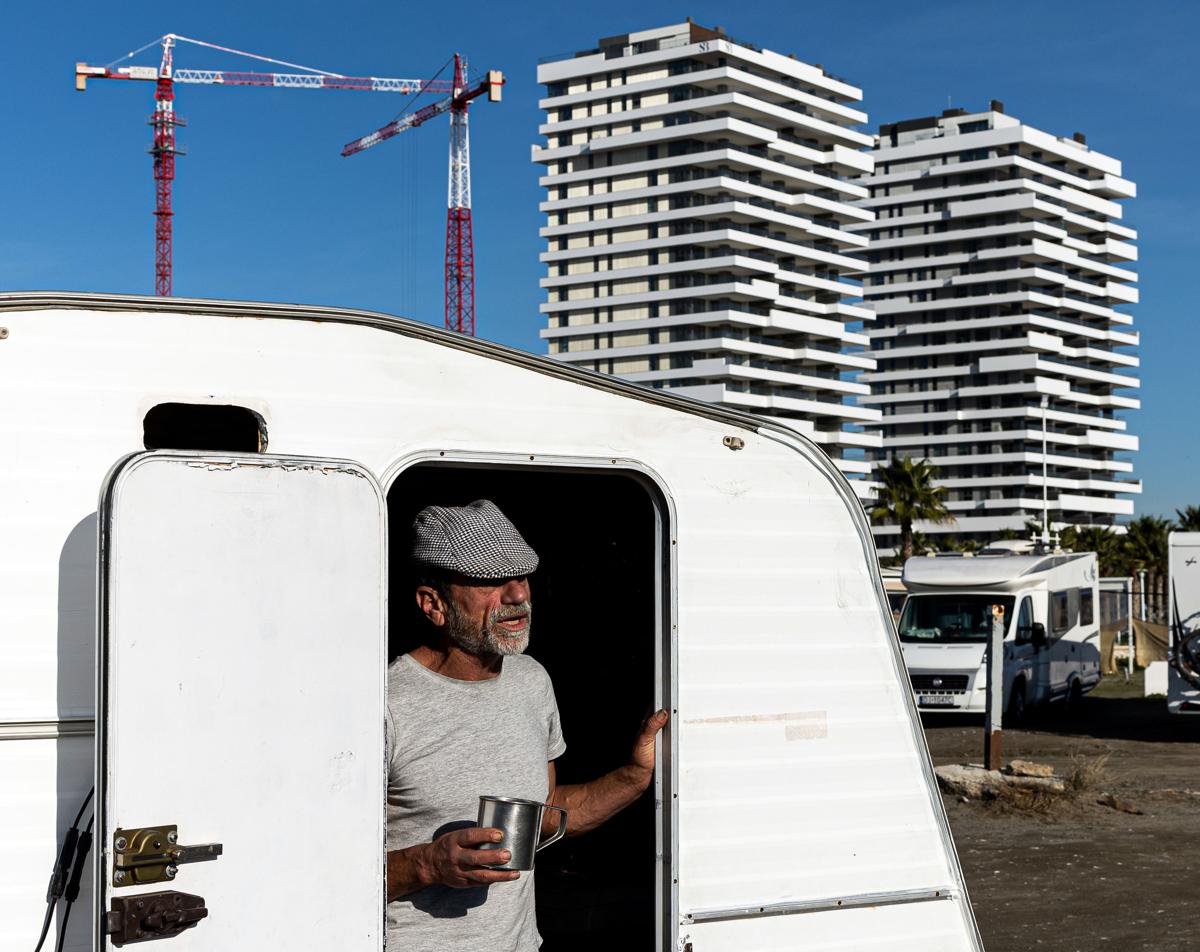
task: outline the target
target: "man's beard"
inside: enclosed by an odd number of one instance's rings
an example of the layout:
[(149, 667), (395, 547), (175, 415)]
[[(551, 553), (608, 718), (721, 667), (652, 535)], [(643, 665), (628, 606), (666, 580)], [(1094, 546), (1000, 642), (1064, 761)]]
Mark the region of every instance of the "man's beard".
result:
[[(452, 601), (446, 600), (445, 610), (446, 620), (446, 634), (451, 640), (465, 650), (476, 655), (519, 655), (528, 647), (531, 623), (531, 603), (527, 601), (517, 605), (501, 606), (491, 611), (486, 625), (481, 629), (470, 619), (460, 613)], [(500, 621), (525, 615), (526, 623), (524, 630), (517, 636), (501, 627)]]

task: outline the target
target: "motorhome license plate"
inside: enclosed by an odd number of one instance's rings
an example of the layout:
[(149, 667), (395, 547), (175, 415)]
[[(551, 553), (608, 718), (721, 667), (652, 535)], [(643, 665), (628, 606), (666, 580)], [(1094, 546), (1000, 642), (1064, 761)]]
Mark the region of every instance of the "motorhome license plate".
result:
[(938, 695), (920, 695), (918, 698), (918, 705), (929, 707), (951, 707), (955, 706), (955, 700), (952, 696)]

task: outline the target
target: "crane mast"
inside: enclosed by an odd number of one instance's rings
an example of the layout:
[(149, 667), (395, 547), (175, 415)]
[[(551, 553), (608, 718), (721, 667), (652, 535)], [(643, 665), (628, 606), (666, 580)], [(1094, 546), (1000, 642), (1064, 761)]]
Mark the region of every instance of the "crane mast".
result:
[(466, 63), (455, 53), (455, 101), (450, 110), (450, 133), (445, 271), (445, 328), (475, 336), (473, 236), (471, 213), (468, 114), (469, 99), (460, 99), (461, 91), (465, 91)]
[(174, 113), (174, 83), (172, 77), (172, 57), (173, 37), (164, 39), (162, 61), (156, 82), (155, 99), (155, 111), (149, 120), (154, 132), (150, 150), (153, 160), (153, 175), (155, 183), (155, 295), (171, 297), (173, 266), (172, 188), (175, 175), (175, 156), (180, 153), (176, 146), (175, 126), (187, 124)]
[(454, 74), (451, 96), (395, 120), (380, 129), (347, 144), (342, 151), (343, 156), (354, 155), (421, 124), (446, 111), (450, 112), (450, 129), (445, 267), (445, 325), (447, 329), (474, 336), (475, 329), (474, 259), (470, 186), (470, 167), (467, 109), (473, 99), (486, 94), (489, 101), (500, 101), (504, 78), (500, 71), (490, 70), (483, 79), (468, 88), (466, 59), (457, 53), (454, 57)]

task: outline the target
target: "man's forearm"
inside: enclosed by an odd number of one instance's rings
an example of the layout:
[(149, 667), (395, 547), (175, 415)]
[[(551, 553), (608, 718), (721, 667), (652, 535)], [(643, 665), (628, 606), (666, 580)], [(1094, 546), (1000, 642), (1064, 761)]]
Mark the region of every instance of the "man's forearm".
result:
[(422, 844), (386, 853), (387, 871), (386, 881), (387, 901), (394, 900), (431, 884), (432, 880), (427, 857), (427, 845)]
[[(550, 801), (568, 812), (568, 837), (590, 831), (638, 799), (651, 783), (652, 771), (631, 765), (626, 765), (589, 783), (556, 786)], [(543, 832), (557, 828), (554, 813), (547, 813)]]

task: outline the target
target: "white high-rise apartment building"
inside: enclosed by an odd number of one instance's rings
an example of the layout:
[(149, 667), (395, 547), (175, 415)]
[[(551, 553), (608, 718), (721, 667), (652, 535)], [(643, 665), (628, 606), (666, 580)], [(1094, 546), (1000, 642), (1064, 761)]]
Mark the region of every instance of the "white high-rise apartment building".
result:
[(1137, 408), (1137, 336), (1126, 306), (1137, 302), (1135, 231), (1121, 224), (1121, 199), (1135, 196), (1135, 184), (1122, 178), (1120, 161), (1089, 149), (1083, 136), (1057, 137), (1024, 125), (994, 101), (986, 112), (947, 111), (941, 115), (880, 126), (874, 173), (862, 179), (877, 221), (855, 229), (871, 237), (863, 294), (877, 318), (868, 332), (878, 368), (859, 377), (872, 385), (866, 403), (883, 409), (881, 462), (900, 455), (936, 463), (956, 525), (927, 527), (926, 531), (982, 538), (1041, 519), (1045, 485), (1051, 524), (1111, 524), (1134, 511), (1127, 494), (1140, 492), (1128, 456), (1139, 444), (1118, 413)]
[(845, 226), (871, 221), (871, 213), (852, 204), (869, 193), (855, 178), (871, 171), (873, 137), (855, 130), (868, 117), (852, 105), (862, 91), (815, 66), (729, 39), (722, 32), (687, 23), (602, 39), (597, 48), (539, 65), (546, 144), (533, 147), (533, 160), (544, 165), (546, 264), (545, 338), (553, 358), (726, 406), (782, 419), (811, 436), (847, 474), (870, 472), (863, 448), (879, 447), (879, 436), (860, 427), (878, 421), (879, 412), (856, 403), (870, 388), (850, 375), (875, 366), (861, 351), (869, 342), (857, 325), (873, 316), (867, 309), (846, 302), (862, 290), (845, 278), (862, 267), (850, 254), (865, 249), (868, 237)]

